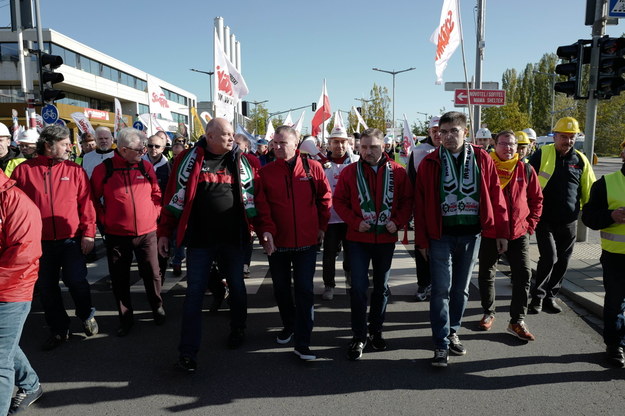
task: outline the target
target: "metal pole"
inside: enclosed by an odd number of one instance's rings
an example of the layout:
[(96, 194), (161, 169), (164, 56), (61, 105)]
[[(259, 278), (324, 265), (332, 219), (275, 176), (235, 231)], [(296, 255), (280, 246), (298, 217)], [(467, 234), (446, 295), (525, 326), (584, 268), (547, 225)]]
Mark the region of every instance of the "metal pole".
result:
[(551, 131), (553, 131), (554, 124), (555, 108), (555, 83), (557, 74), (553, 73), (550, 74), (552, 81), (552, 86), (551, 90), (552, 94), (551, 105)]
[(394, 72), (392, 73), (393, 83), (393, 90), (392, 97), (393, 95), (392, 112), (392, 117), (393, 141), (395, 138), (395, 90), (395, 79), (396, 73)]
[[(482, 74), (483, 54), (485, 45), (484, 38), (484, 32), (485, 0), (478, 0), (477, 5), (477, 18), (476, 51), (475, 87), (477, 89), (482, 89)], [(474, 123), (473, 130), (475, 134), (481, 126), (481, 105), (474, 105)]]
[(35, 0), (35, 12), (37, 32), (37, 37), (39, 46), (38, 49), (46, 53), (47, 53), (51, 52), (45, 48), (44, 47), (42, 29), (40, 11), (40, 2), (39, 0)]
[(23, 32), (22, 27), (20, 1), (14, 1), (15, 9), (15, 13), (17, 32), (18, 53), (19, 65), (19, 69), (22, 92), (26, 100), (27, 90), (24, 51)]

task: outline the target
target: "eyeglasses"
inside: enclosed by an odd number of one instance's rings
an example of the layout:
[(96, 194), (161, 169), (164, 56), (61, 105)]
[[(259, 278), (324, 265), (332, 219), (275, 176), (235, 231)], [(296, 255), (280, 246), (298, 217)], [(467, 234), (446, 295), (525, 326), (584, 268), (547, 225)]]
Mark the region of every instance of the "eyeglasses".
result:
[(499, 145), (503, 147), (509, 147), (511, 148), (517, 146), (517, 144), (515, 143), (502, 142), (498, 142), (497, 145)]
[(151, 144), (147, 144), (147, 147), (151, 149), (153, 148), (155, 149), (159, 149), (163, 147), (161, 145)]
[(138, 149), (133, 148), (129, 147), (124, 147), (124, 148), (135, 151), (135, 152), (139, 153), (143, 153), (145, 150), (145, 146), (142, 147)]
[(446, 130), (442, 129), (439, 130), (439, 134), (442, 136), (445, 136), (449, 134), (456, 136), (457, 135), (461, 132), (461, 130), (457, 128), (451, 128), (450, 130)]

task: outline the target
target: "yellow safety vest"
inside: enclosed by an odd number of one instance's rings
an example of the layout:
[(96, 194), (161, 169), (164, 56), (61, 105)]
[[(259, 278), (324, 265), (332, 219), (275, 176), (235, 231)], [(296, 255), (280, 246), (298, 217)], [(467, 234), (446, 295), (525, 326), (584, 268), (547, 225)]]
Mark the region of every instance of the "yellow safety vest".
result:
[[(556, 159), (557, 159), (555, 145), (553, 144), (541, 146), (541, 162), (539, 171), (537, 176), (542, 190), (544, 190), (548, 182), (551, 178), (555, 169)], [(584, 163), (584, 166), (582, 171), (581, 186), (580, 209), (589, 200), (590, 194), (590, 189), (592, 185), (596, 180), (594, 172), (590, 167), (590, 163), (584, 154), (576, 149), (574, 150)]]
[[(619, 171), (605, 176), (608, 209), (613, 210), (625, 206), (625, 176)], [(602, 249), (612, 253), (625, 254), (625, 224), (619, 224), (615, 223), (610, 226), (605, 228), (600, 231)]]

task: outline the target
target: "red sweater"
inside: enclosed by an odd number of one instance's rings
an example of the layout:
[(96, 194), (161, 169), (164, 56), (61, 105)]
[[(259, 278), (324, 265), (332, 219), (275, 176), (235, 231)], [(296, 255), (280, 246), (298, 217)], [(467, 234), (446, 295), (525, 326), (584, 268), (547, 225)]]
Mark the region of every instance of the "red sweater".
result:
[[(151, 179), (145, 178), (138, 168), (138, 164), (130, 164), (116, 151), (112, 159), (114, 172), (105, 182), (106, 166), (102, 163), (96, 166), (91, 177), (93, 196), (99, 223), (103, 225), (105, 233), (120, 236), (139, 236), (155, 231), (157, 227), (157, 219), (160, 212), (161, 200), (161, 195), (154, 169), (150, 163), (143, 160), (139, 162), (144, 164), (146, 173)], [(103, 205), (100, 199), (103, 198)]]
[(91, 188), (86, 172), (78, 165), (70, 161), (65, 161), (58, 163), (49, 157), (40, 155), (17, 166), (12, 175), (18, 187), (23, 190), (40, 209), (43, 223), (43, 229), (42, 240), (61, 240), (78, 236), (95, 237), (95, 229), (96, 213), (91, 197)]
[[(357, 162), (348, 165), (341, 173), (335, 189), (333, 200), (333, 207), (342, 220), (348, 224), (346, 239), (352, 241), (368, 243), (395, 243), (398, 239), (398, 232), (391, 234), (386, 231), (378, 234), (373, 232), (359, 232), (358, 228), (363, 219), (358, 193), (357, 182), (357, 164), (362, 164), (363, 172), (376, 206), (376, 214), (378, 216), (383, 195), (383, 180), (384, 176), (382, 166), (379, 165), (377, 172), (367, 163), (361, 159)], [(394, 177), (394, 189), (390, 220), (394, 222), (399, 230), (407, 224), (412, 213), (412, 189), (405, 170), (402, 166), (393, 161), (384, 152), (383, 157), (383, 163), (390, 161)]]
[[(415, 248), (429, 248), (429, 239), (440, 239), (442, 235), (442, 221), (440, 192), (441, 170), (441, 162), (438, 149), (425, 157), (419, 167), (415, 184), (414, 204), (415, 232)], [(480, 171), (480, 204), (479, 209), (481, 232), (482, 236), (489, 238), (509, 238), (509, 229), (506, 205), (501, 189), (494, 162), (490, 156), (481, 147), (473, 146)]]
[(38, 277), (39, 265), (39, 259), (42, 253), (41, 244), (42, 226), (40, 212), (36, 205), (0, 170), (0, 302), (26, 302), (32, 300), (33, 288)]

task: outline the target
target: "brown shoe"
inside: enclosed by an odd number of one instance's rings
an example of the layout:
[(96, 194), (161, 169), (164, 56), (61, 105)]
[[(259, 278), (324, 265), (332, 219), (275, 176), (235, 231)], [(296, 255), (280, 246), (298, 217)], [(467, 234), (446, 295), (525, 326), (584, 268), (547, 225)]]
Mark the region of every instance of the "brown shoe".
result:
[(484, 314), (478, 325), (480, 330), (487, 331), (491, 329), (493, 324), (495, 320), (495, 316), (492, 314)]
[(535, 341), (535, 336), (531, 334), (527, 328), (526, 324), (522, 321), (519, 323), (510, 323), (507, 329), (507, 332), (516, 337), (522, 340), (527, 341)]

